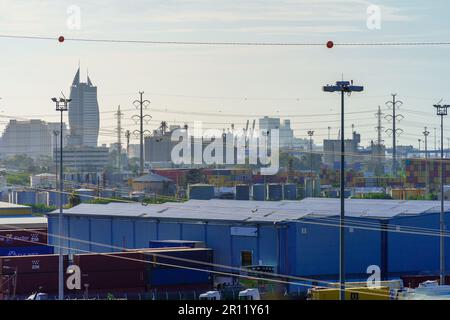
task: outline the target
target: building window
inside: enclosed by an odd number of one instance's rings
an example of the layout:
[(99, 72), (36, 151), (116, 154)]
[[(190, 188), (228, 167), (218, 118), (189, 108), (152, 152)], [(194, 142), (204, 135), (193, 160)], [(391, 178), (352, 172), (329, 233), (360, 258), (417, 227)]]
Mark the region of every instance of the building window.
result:
[(251, 266), (253, 263), (253, 255), (252, 251), (241, 251), (241, 266)]

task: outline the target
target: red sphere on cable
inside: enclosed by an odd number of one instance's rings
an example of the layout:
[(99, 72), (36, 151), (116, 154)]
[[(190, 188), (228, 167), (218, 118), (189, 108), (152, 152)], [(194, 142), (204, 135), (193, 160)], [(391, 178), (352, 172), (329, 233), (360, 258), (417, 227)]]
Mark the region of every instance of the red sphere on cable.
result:
[(58, 39), (58, 40), (60, 43), (64, 42), (65, 39), (64, 36), (60, 36)]
[(330, 49), (334, 47), (334, 42), (332, 41), (328, 41), (326, 45), (328, 49), (329, 48)]

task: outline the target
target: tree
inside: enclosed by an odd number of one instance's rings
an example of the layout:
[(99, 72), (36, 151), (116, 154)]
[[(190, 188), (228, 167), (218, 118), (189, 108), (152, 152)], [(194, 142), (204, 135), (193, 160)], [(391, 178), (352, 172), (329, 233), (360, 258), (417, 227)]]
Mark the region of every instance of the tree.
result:
[(69, 197), (69, 207), (73, 207), (79, 205), (81, 203), (81, 199), (80, 199), (79, 195), (75, 194), (75, 192), (73, 192)]
[(189, 184), (194, 184), (201, 183), (203, 180), (203, 175), (200, 169), (190, 169), (187, 174), (186, 177), (186, 183)]

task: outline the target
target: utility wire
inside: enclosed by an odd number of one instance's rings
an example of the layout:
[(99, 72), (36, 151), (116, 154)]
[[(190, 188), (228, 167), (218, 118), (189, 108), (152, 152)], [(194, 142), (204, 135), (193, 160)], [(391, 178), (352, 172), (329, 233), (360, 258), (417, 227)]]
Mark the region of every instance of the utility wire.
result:
[[(13, 39), (47, 40), (65, 42), (65, 41), (82, 42), (111, 43), (145, 44), (177, 45), (190, 45), (213, 46), (280, 46), (284, 47), (297, 46), (301, 47), (316, 46), (321, 46), (325, 47), (328, 43), (312, 42), (261, 42), (229, 42), (207, 41), (165, 41), (143, 40), (101, 39), (103, 38), (66, 38), (46, 36), (35, 36), (13, 35), (1, 34), (0, 38)], [(443, 46), (450, 45), (450, 41), (430, 42), (421, 41), (409, 42), (404, 42), (398, 41), (396, 42), (340, 42), (334, 43), (334, 46)]]

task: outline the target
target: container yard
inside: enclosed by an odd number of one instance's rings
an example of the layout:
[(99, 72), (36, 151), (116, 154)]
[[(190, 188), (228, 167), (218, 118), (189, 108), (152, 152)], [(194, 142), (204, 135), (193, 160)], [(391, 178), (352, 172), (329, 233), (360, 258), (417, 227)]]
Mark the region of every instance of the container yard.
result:
[[(114, 203), (104, 205), (84, 204), (65, 210), (64, 217), (65, 232), (72, 238), (91, 241), (88, 245), (74, 241), (66, 244), (71, 248), (65, 253), (76, 254), (78, 249), (101, 252), (107, 252), (112, 248), (125, 247), (131, 249), (145, 248), (155, 241), (175, 240), (182, 242), (198, 241), (214, 251), (213, 260), (215, 264), (239, 268), (249, 265), (261, 265), (272, 266), (274, 272), (326, 281), (336, 281), (338, 273), (338, 229), (329, 224), (336, 216), (339, 203), (338, 199), (307, 199), (300, 201), (193, 200), (183, 203), (168, 203), (148, 206)], [(439, 239), (434, 236), (385, 231), (388, 227), (398, 231), (403, 228), (420, 227), (437, 228), (439, 221), (439, 209), (434, 201), (409, 201), (348, 199), (346, 203), (346, 216), (352, 226), (346, 230), (346, 251), (352, 253), (347, 256), (347, 281), (360, 281), (367, 277), (366, 268), (371, 265), (381, 266), (383, 280), (398, 279), (402, 276), (427, 273), (436, 274), (439, 269)], [(299, 296), (306, 294), (307, 285), (285, 284), (285, 289), (290, 295)], [(53, 214), (48, 214), (50, 233), (57, 231), (57, 217)], [(231, 275), (222, 281), (231, 284), (239, 277)], [(380, 227), (372, 229), (358, 227), (367, 224)], [(447, 258), (450, 264), (450, 253)]]
[[(64, 254), (64, 266), (65, 270), (69, 265), (77, 265), (81, 271), (81, 289), (67, 290), (67, 295), (72, 297), (83, 296), (87, 290), (92, 296), (105, 297), (108, 293), (125, 294), (139, 294), (144, 298), (150, 294), (187, 291), (185, 293), (190, 294), (196, 291), (198, 295), (203, 290), (209, 290), (213, 288), (213, 276), (208, 272), (185, 269), (199, 267), (199, 263), (213, 263), (213, 253), (211, 249), (203, 248), (173, 247), (169, 248), (149, 248), (130, 251), (99, 254), (76, 254), (69, 256)], [(0, 294), (5, 297), (14, 293), (18, 297), (29, 295), (40, 288), (45, 293), (53, 296), (57, 293), (58, 275), (58, 255), (34, 255), (36, 256), (10, 257), (0, 257), (0, 270), (4, 270), (0, 276), (9, 285), (3, 285), (0, 289)], [(188, 259), (195, 262), (185, 262), (174, 259)], [(175, 263), (176, 267), (172, 267)]]

